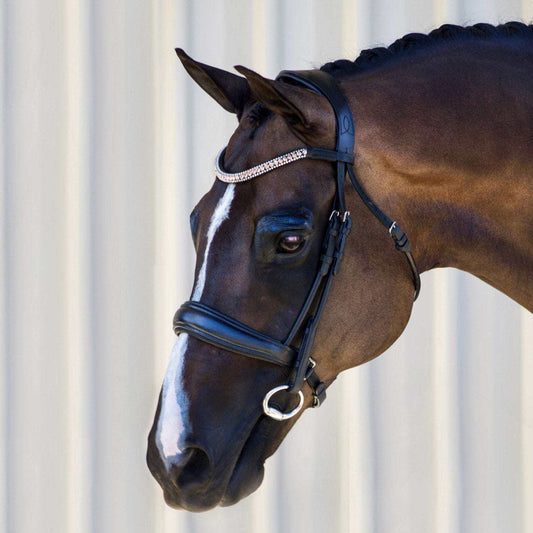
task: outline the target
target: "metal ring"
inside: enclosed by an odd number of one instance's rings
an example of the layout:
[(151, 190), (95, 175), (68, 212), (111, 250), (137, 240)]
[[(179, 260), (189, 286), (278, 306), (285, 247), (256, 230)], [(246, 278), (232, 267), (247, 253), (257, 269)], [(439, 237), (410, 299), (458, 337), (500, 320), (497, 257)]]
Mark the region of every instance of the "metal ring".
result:
[(274, 388), (267, 393), (263, 401), (263, 409), (265, 414), (275, 420), (280, 421), (286, 420), (291, 418), (297, 414), (301, 409), (303, 405), (304, 401), (304, 396), (302, 391), (298, 391), (299, 399), (299, 403), (296, 408), (291, 411), (284, 413), (275, 408), (269, 406), (269, 402), (272, 396), (281, 390), (285, 390), (289, 389), (289, 385), (282, 385)]

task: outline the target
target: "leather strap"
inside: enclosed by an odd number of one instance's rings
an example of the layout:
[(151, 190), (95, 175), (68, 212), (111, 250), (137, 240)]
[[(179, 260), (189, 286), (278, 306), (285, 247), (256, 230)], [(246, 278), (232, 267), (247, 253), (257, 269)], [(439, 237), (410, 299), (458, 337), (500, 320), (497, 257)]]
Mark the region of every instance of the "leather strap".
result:
[[(348, 173), (353, 186), (367, 207), (378, 220), (388, 229), (397, 249), (405, 254), (407, 261), (412, 272), (415, 289), (414, 300), (418, 297), (421, 286), (420, 276), (410, 249), (409, 242), (406, 235), (399, 226), (377, 207), (364, 190), (356, 178), (353, 168), (353, 155), (355, 139), (355, 131), (353, 117), (347, 101), (334, 78), (323, 71), (309, 70), (305, 71), (282, 71), (276, 79), (284, 81), (291, 81), (309, 88), (327, 98), (333, 109), (336, 117), (337, 143), (336, 150), (338, 154), (334, 160), (335, 152), (321, 149), (307, 149), (315, 152), (317, 159), (323, 159), (337, 162), (337, 205), (340, 212), (345, 213), (344, 190), (345, 175)], [(324, 152), (320, 158), (320, 151)]]
[(183, 331), (201, 340), (217, 347), (231, 352), (287, 367), (292, 367), (296, 358), (297, 353), (293, 348), (234, 319), (214, 309), (199, 302), (187, 301), (179, 308), (174, 317), (174, 332), (178, 335)]
[(336, 162), (339, 161), (347, 163), (352, 164), (354, 163), (354, 159), (353, 154), (349, 154), (344, 152), (340, 152), (335, 150), (330, 150), (322, 148), (306, 147), (307, 153), (307, 158), (332, 162)]
[(334, 78), (325, 72), (318, 70), (310, 70), (294, 71), (284, 70), (275, 78), (280, 81), (289, 81), (296, 82), (296, 84), (305, 86), (317, 93), (323, 95), (327, 98), (333, 109), (335, 114), (337, 127), (336, 136), (337, 138), (336, 145), (337, 152), (351, 155), (353, 162), (353, 153), (355, 138), (355, 129), (352, 114), (347, 101)]
[(353, 167), (349, 167), (348, 172), (352, 185), (364, 203), (374, 216), (379, 220), (381, 224), (387, 228), (392, 239), (394, 240), (396, 249), (404, 253), (412, 273), (414, 286), (415, 286), (414, 298), (415, 302), (420, 292), (421, 286), (421, 282), (419, 272), (411, 252), (409, 241), (406, 234), (401, 229), (397, 223), (393, 221), (384, 213), (378, 208), (366, 193), (356, 178)]
[(300, 390), (304, 381), (308, 381), (313, 392), (313, 406), (317, 407), (326, 399), (326, 388), (314, 371), (314, 362), (310, 365), (308, 355), (304, 366), (297, 363), (299, 355), (308, 354), (303, 345), (298, 352), (293, 348), (234, 319), (214, 309), (199, 302), (187, 301), (179, 308), (174, 317), (174, 332), (178, 335), (182, 333), (186, 333), (204, 342), (233, 353), (292, 368), (297, 368), (302, 374)]
[(319, 70), (285, 71), (280, 72), (276, 79), (282, 81), (291, 81), (309, 88), (315, 92), (325, 96), (334, 110), (336, 121), (336, 150), (340, 156), (336, 157), (336, 174), (337, 178), (336, 199), (337, 208), (343, 214), (346, 210), (344, 196), (345, 177), (349, 166), (353, 165), (353, 157), (355, 138), (355, 131), (353, 117), (347, 101), (334, 78), (325, 72)]

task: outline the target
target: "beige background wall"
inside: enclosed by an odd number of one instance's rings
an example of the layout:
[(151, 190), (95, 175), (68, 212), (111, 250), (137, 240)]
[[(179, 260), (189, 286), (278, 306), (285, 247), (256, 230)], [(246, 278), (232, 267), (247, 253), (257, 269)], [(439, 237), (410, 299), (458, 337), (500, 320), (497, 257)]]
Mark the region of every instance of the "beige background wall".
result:
[(388, 43), (410, 31), (426, 32), (443, 22), (464, 23), (533, 20), (533, 0), (222, 0), (133, 2), (126, 0), (2, 0), (0, 8), (0, 533), (280, 532), (443, 533), (533, 533), (533, 316), (473, 277), (450, 270), (423, 275), (423, 291), (405, 335), (384, 356), (341, 377), (322, 409), (306, 414), (268, 465), (264, 484), (256, 494), (234, 507), (197, 515), (169, 510), (144, 464), (145, 442), (173, 339), (171, 320), (176, 306), (189, 296), (193, 263), (187, 213), (213, 181), (212, 158), (231, 133), (234, 120), (191, 83), (178, 64), (172, 48), (182, 46), (195, 58), (227, 69), (240, 62), (272, 77), (282, 68), (309, 68), (338, 57), (354, 58), (361, 48)]

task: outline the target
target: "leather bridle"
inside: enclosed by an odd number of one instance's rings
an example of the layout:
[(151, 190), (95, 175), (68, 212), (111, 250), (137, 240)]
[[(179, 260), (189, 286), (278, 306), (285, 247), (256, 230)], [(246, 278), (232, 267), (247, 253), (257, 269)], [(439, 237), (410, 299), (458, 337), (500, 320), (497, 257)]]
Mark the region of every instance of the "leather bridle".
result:
[[(217, 159), (217, 178), (232, 183), (246, 180), (302, 158), (319, 159), (336, 164), (336, 192), (316, 276), (300, 311), (287, 337), (281, 341), (254, 329), (200, 302), (190, 301), (183, 304), (174, 316), (174, 330), (177, 335), (183, 332), (221, 349), (291, 369), (288, 382), (272, 389), (264, 398), (263, 409), (265, 414), (276, 420), (285, 420), (297, 414), (303, 406), (304, 399), (302, 391), (305, 382), (311, 387), (313, 398), (312, 406), (317, 407), (325, 400), (326, 386), (315, 373), (315, 363), (311, 355), (318, 325), (333, 279), (340, 267), (347, 238), (352, 222), (345, 205), (345, 185), (346, 173), (364, 203), (374, 215), (388, 230), (398, 250), (404, 253), (413, 275), (415, 301), (420, 291), (420, 278), (406, 234), (372, 202), (357, 180), (353, 171), (355, 133), (352, 113), (344, 96), (333, 77), (322, 71), (282, 71), (276, 79), (289, 83), (302, 85), (326, 97), (334, 110), (336, 121), (336, 150), (307, 147), (285, 155), (241, 173), (231, 174), (223, 172), (223, 150)], [(269, 400), (282, 389), (299, 396), (299, 404), (289, 412), (283, 412), (272, 406)], [(298, 349), (293, 345), (303, 330)], [(299, 156), (292, 156), (297, 151)]]

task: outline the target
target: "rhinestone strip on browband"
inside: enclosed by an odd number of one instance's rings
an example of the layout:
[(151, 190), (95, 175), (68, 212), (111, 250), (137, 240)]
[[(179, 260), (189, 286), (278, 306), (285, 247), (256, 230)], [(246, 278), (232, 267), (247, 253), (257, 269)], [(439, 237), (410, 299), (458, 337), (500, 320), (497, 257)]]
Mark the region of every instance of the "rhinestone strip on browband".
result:
[(279, 156), (243, 171), (235, 173), (229, 173), (222, 170), (222, 161), (226, 147), (218, 155), (215, 161), (215, 175), (218, 180), (228, 183), (238, 183), (250, 180), (256, 177), (293, 162), (307, 157), (308, 152), (307, 148), (301, 148)]

